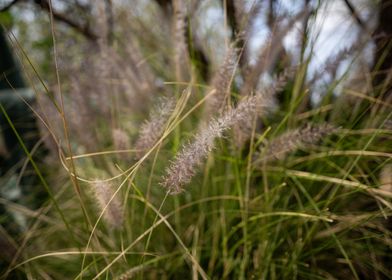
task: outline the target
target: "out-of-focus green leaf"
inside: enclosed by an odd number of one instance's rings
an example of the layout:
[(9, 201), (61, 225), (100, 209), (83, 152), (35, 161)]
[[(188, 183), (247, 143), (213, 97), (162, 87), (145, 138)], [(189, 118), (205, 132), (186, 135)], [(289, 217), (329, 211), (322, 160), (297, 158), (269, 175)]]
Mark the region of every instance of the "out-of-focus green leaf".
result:
[(6, 28), (10, 28), (12, 25), (14, 21), (14, 19), (11, 13), (7, 11), (5, 12), (0, 13), (0, 25), (2, 25)]

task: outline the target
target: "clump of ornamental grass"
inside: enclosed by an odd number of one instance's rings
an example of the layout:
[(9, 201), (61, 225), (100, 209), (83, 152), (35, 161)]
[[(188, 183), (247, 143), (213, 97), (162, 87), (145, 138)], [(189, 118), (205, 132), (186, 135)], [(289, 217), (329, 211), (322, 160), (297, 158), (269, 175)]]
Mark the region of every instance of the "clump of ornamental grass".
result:
[(159, 139), (164, 131), (166, 125), (175, 108), (176, 104), (174, 98), (163, 97), (159, 100), (157, 104), (150, 113), (149, 119), (141, 126), (139, 135), (137, 140), (135, 144), (136, 154), (136, 158), (141, 158), (148, 150), (154, 146), (154, 145)]
[(230, 109), (221, 116), (217, 118), (213, 118), (208, 124), (195, 135), (193, 140), (182, 148), (166, 171), (166, 175), (163, 180), (162, 185), (167, 189), (169, 193), (174, 194), (180, 193), (184, 190), (184, 186), (189, 183), (198, 170), (198, 168), (202, 165), (204, 160), (215, 147), (215, 140), (222, 137), (226, 131), (240, 122), (249, 120), (249, 116), (254, 116), (255, 114), (262, 115), (266, 114), (272, 106), (271, 98), (272, 97), (260, 94), (244, 98), (234, 109)]
[[(297, 102), (303, 97), (311, 99), (310, 86), (327, 74), (332, 78), (328, 89), (334, 96), (338, 68), (357, 48), (345, 49), (314, 74), (308, 67), (313, 58), (313, 40), (308, 34), (313, 18), (308, 23), (308, 7), (290, 18), (277, 14), (277, 5), (271, 5), (270, 35), (255, 57), (245, 53), (257, 17), (263, 14), (264, 4), (256, 3), (251, 7), (243, 1), (222, 1), (222, 12), (226, 13), (225, 33), (232, 24), (232, 42), (221, 65), (214, 60), (218, 47), (210, 53), (207, 46), (208, 68), (212, 65), (219, 65), (215, 74), (200, 81), (193, 67), (201, 61), (192, 52), (193, 36), (204, 37), (193, 26), (194, 4), (183, 0), (169, 1), (145, 1), (146, 12), (164, 7), (169, 21), (173, 24), (171, 32), (150, 21), (156, 14), (128, 22), (116, 30), (112, 43), (104, 40), (89, 61), (78, 67), (68, 86), (64, 84), (65, 108), (73, 151), (55, 147), (54, 152), (63, 154), (75, 167), (64, 166), (77, 190), (79, 181), (91, 181), (85, 175), (90, 168), (108, 169), (115, 177), (90, 184), (92, 205), (86, 204), (87, 213), (93, 212), (87, 207), (92, 207), (108, 226), (119, 229), (121, 236), (108, 238), (100, 226), (90, 231), (90, 219), (86, 217), (86, 227), (73, 227), (83, 221), (81, 206), (67, 183), (55, 198), (59, 203), (59, 211), (70, 223), (71, 230), (51, 218), (44, 209), (39, 216), (24, 208), (21, 214), (32, 215), (37, 222), (26, 235), (26, 245), (19, 246), (25, 255), (12, 266), (34, 278), (81, 278), (81, 270), (86, 278), (111, 278), (115, 279), (142, 278), (198, 278), (246, 279), (250, 278), (305, 279), (382, 279), (388, 275), (390, 231), (384, 227), (391, 217), (391, 163), (384, 164), (379, 172), (379, 164), (389, 157), (386, 143), (390, 135), (384, 131), (392, 127), (387, 121), (380, 137), (345, 104), (352, 118), (341, 120), (350, 133), (343, 133), (332, 124), (337, 102), (326, 93), (318, 104), (311, 103), (303, 109)], [(277, 136), (264, 133), (267, 139), (259, 149), (250, 146), (249, 155), (229, 149), (236, 145), (241, 148), (264, 129), (261, 117), (273, 127), (308, 119), (315, 121), (296, 128), (279, 127)], [(112, 161), (111, 150), (137, 150), (136, 160), (143, 158), (165, 134), (172, 131), (152, 163), (134, 164), (134, 159), (126, 159), (124, 168)], [(257, 167), (273, 162), (279, 166), (290, 154), (295, 161), (297, 150), (307, 151), (333, 134), (340, 138), (332, 147), (320, 147), (318, 155), (298, 158), (305, 164), (264, 169), (261, 175)], [(166, 167), (164, 176), (158, 178), (169, 195), (184, 192), (196, 175), (203, 175), (203, 191), (194, 195), (166, 199), (160, 191), (149, 191), (156, 183), (158, 171)], [(288, 53), (283, 41), (292, 29), (304, 28), (303, 46), (304, 54), (299, 61)], [(181, 91), (177, 88), (170, 98), (154, 100), (159, 88), (173, 83), (180, 88), (190, 82), (192, 88), (201, 88), (192, 92), (192, 98), (174, 97)], [(145, 119), (147, 111), (152, 113), (140, 127), (138, 139), (131, 139), (124, 127), (134, 127), (133, 119)], [(118, 188), (109, 181), (114, 178), (122, 181), (125, 205), (121, 203)], [(111, 28), (103, 18), (98, 30), (106, 35)], [(169, 148), (178, 151), (170, 163), (165, 159)], [(385, 106), (370, 95), (362, 99), (378, 106)], [(197, 131), (181, 147), (182, 136), (190, 131)], [(201, 168), (214, 151), (214, 166)], [(117, 14), (119, 7), (115, 7), (116, 22), (124, 21), (124, 14)], [(240, 30), (245, 31), (247, 37), (235, 42)], [(207, 105), (203, 114), (195, 113), (201, 104)], [(50, 175), (59, 187), (57, 170)], [(184, 114), (185, 108), (196, 100), (197, 104)], [(278, 105), (275, 97), (279, 92), (283, 98)], [(221, 138), (222, 151), (215, 151)], [(95, 153), (77, 148), (84, 145)], [(66, 136), (59, 138), (59, 143), (66, 143)], [(204, 42), (214, 43), (214, 35)], [(293, 80), (293, 90), (286, 84)], [(0, 200), (7, 207), (14, 204)], [(75, 240), (70, 239), (68, 232), (75, 235)], [(267, 77), (271, 77), (271, 83), (264, 83)], [(212, 81), (204, 88), (203, 81)], [(150, 109), (152, 100), (158, 104)], [(86, 131), (86, 123), (93, 129)], [(144, 15), (136, 11), (133, 16)], [(71, 91), (70, 99), (65, 91)], [(83, 254), (82, 266), (79, 254)]]
[(338, 131), (336, 127), (327, 123), (319, 124), (315, 124), (307, 123), (304, 127), (295, 129), (289, 130), (285, 132), (281, 135), (269, 141), (255, 156), (255, 162), (267, 162), (277, 160), (282, 160), (286, 158), (289, 154), (299, 149), (304, 149), (318, 142), (324, 137)]
[(103, 211), (103, 217), (105, 222), (109, 225), (114, 228), (121, 228), (123, 221), (123, 212), (122, 205), (118, 197), (118, 194), (115, 194), (115, 190), (112, 184), (108, 182), (98, 180), (91, 184), (91, 189), (95, 199), (97, 208), (100, 210), (100, 215)]

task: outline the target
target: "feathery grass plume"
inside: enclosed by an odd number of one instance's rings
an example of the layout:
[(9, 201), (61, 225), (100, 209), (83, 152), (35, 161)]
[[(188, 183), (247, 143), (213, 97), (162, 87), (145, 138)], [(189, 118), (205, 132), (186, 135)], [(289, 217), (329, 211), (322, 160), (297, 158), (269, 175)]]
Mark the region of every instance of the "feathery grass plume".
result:
[(322, 67), (314, 73), (312, 78), (311, 78), (307, 84), (312, 85), (324, 75), (329, 74), (332, 78), (335, 77), (337, 72), (338, 68), (344, 60), (345, 60), (352, 54), (357, 50), (361, 50), (365, 44), (364, 42), (358, 41), (359, 42), (355, 43), (348, 47), (341, 49), (337, 54), (333, 56), (328, 58), (323, 67)]
[(189, 67), (188, 49), (187, 45), (186, 34), (186, 30), (187, 26), (186, 21), (187, 14), (186, 13), (186, 8), (185, 4), (183, 0), (173, 0), (174, 10), (173, 24), (174, 36), (174, 57), (175, 69), (176, 77), (178, 81), (185, 81)]
[(136, 157), (141, 158), (159, 139), (165, 129), (165, 125), (173, 112), (175, 108), (176, 103), (174, 98), (163, 97), (159, 100), (157, 104), (152, 110), (149, 117), (149, 120), (147, 121), (141, 126), (140, 133), (135, 145), (135, 149), (137, 150)]
[(95, 9), (95, 12), (96, 16), (94, 18), (96, 27), (95, 27), (100, 35), (99, 39), (100, 43), (104, 45), (108, 45), (109, 41), (108, 43), (109, 33), (111, 32), (109, 24), (108, 12), (105, 1), (98, 1), (99, 2), (91, 8)]
[(283, 39), (289, 32), (293, 27), (296, 22), (301, 19), (305, 16), (309, 14), (310, 10), (303, 10), (295, 16), (288, 21), (285, 25), (276, 32), (272, 33), (268, 41), (267, 41), (258, 57), (255, 65), (249, 70), (249, 74), (245, 77), (244, 82), (241, 91), (241, 96), (246, 96), (253, 92), (257, 88), (261, 75), (269, 71), (275, 63), (279, 55), (283, 49)]
[(242, 0), (235, 0), (231, 2), (233, 3), (227, 2), (227, 5), (232, 5), (232, 8), (227, 8), (230, 10), (234, 7), (234, 21), (230, 23), (233, 32), (232, 36), (236, 38), (233, 43), (240, 49), (240, 55), (238, 63), (242, 77), (246, 77), (249, 72), (249, 53), (248, 46), (247, 42), (251, 36), (254, 25), (255, 20), (260, 17), (258, 15), (262, 7), (263, 6), (261, 2), (253, 2), (250, 6)]
[(270, 97), (258, 93), (257, 95), (244, 98), (238, 105), (236, 108), (229, 110), (217, 119), (213, 119), (201, 130), (194, 136), (194, 140), (186, 145), (183, 146), (182, 150), (178, 153), (173, 161), (166, 171), (166, 175), (163, 179), (162, 185), (168, 190), (170, 194), (175, 194), (180, 193), (184, 190), (184, 186), (190, 182), (192, 178), (196, 173), (198, 168), (202, 165), (204, 160), (215, 147), (215, 139), (223, 136), (223, 133), (241, 121), (248, 120), (248, 117), (257, 113), (261, 114), (265, 114), (271, 106)]
[(234, 0), (233, 2), (234, 10), (235, 14), (234, 14), (238, 30), (236, 31), (244, 32), (247, 34), (251, 31), (252, 25), (257, 18), (258, 13), (259, 13), (261, 8), (263, 6), (261, 2), (256, 2), (254, 1), (250, 7), (250, 9), (247, 9), (246, 7), (248, 3), (244, 3), (246, 2), (242, 0)]
[[(287, 83), (292, 77), (295, 73), (296, 67), (291, 67), (293, 68), (285, 69), (279, 76), (275, 77), (275, 81), (272, 86), (264, 87), (260, 90), (265, 96), (269, 96), (271, 107), (271, 109), (275, 107), (273, 102), (274, 100), (274, 95), (278, 92), (282, 90)], [(252, 121), (255, 115), (250, 115), (246, 118), (235, 125), (234, 130), (234, 142), (236, 147), (242, 148), (245, 143), (250, 139), (252, 132), (252, 128), (253, 124)]]
[[(94, 108), (91, 101), (94, 97), (94, 94), (88, 84), (88, 82), (84, 83), (83, 79), (84, 75), (80, 75), (79, 77), (70, 76), (70, 91), (68, 96), (64, 97), (64, 102), (69, 105), (66, 107), (69, 108), (66, 113), (67, 125), (69, 133), (73, 135), (73, 139), (86, 151), (92, 151), (98, 149), (100, 143), (96, 133), (95, 132), (95, 125), (93, 125), (86, 127), (85, 123), (94, 124), (107, 112), (100, 111), (105, 109), (100, 107)], [(46, 103), (45, 112), (48, 108), (52, 107), (52, 110), (48, 109), (48, 112), (52, 111), (55, 117), (50, 119), (50, 122), (57, 122), (50, 125), (56, 129), (63, 127), (62, 120), (63, 122), (62, 115), (58, 111), (53, 108), (52, 100), (44, 98), (42, 100), (47, 100), (43, 103)], [(65, 137), (65, 133), (62, 131), (58, 134), (58, 137)], [(56, 97), (61, 95), (60, 94), (55, 94), (56, 98), (56, 102), (60, 102), (59, 98)], [(57, 92), (59, 89), (52, 88), (53, 92)]]
[(237, 54), (239, 49), (235, 48), (235, 43), (233, 43), (228, 50), (224, 60), (217, 73), (212, 80), (212, 90), (215, 90), (211, 97), (207, 99), (207, 105), (206, 111), (204, 115), (207, 118), (212, 115), (218, 113), (219, 115), (224, 111), (225, 107), (225, 101), (226, 101), (230, 91), (230, 88), (237, 62)]
[(129, 137), (127, 133), (123, 130), (118, 128), (116, 128), (112, 130), (112, 135), (113, 139), (114, 147), (119, 150), (124, 150), (129, 148)]
[(380, 188), (385, 191), (392, 193), (392, 164), (386, 164), (381, 170), (379, 177), (380, 184)]
[[(114, 148), (117, 150), (126, 150), (130, 149), (130, 144), (129, 146), (130, 140), (128, 135), (124, 130), (117, 128), (116, 128), (112, 130), (112, 136)], [(121, 153), (120, 155), (121, 157), (125, 156), (125, 154)]]
[(152, 93), (156, 87), (155, 82), (155, 77), (150, 66), (147, 62), (141, 50), (141, 47), (136, 40), (131, 40), (132, 36), (126, 43), (125, 51), (129, 59), (128, 65), (133, 71), (134, 75), (139, 83), (140, 90), (143, 94), (147, 95)]
[(271, 91), (271, 94), (282, 91), (290, 80), (295, 76), (297, 69), (298, 71), (298, 66), (294, 66), (292, 67), (286, 68), (280, 73), (274, 77), (274, 84), (270, 87), (261, 90), (267, 90)]
[(106, 222), (110, 225), (115, 228), (120, 228), (123, 222), (123, 215), (122, 206), (120, 201), (117, 196), (113, 198), (114, 192), (113, 186), (109, 183), (104, 181), (95, 181), (91, 187), (95, 197), (97, 205), (101, 212), (104, 210), (105, 211), (103, 217)]
[(321, 124), (314, 124), (308, 123), (305, 127), (296, 129), (290, 130), (275, 138), (265, 145), (258, 154), (255, 155), (255, 161), (258, 162), (260, 161), (267, 162), (275, 160), (281, 160), (285, 158), (288, 154), (298, 149), (307, 147), (312, 144), (316, 143), (324, 137), (337, 131), (337, 128), (327, 123)]

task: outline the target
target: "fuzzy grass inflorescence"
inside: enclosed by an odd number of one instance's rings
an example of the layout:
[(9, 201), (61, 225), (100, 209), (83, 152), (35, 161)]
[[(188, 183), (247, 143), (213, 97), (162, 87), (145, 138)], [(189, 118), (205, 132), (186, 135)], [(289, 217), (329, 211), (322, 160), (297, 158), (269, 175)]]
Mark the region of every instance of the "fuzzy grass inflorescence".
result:
[(183, 147), (167, 170), (162, 185), (172, 194), (176, 194), (184, 191), (184, 186), (189, 183), (203, 161), (214, 148), (215, 146), (215, 139), (223, 136), (226, 131), (240, 122), (247, 121), (256, 114), (263, 115), (272, 107), (271, 97), (260, 94), (256, 94), (255, 96), (251, 96), (244, 99), (238, 104), (236, 108), (229, 110), (220, 117), (212, 120), (202, 129), (195, 135), (193, 141)]
[(120, 201), (116, 195), (115, 197), (115, 192), (112, 185), (108, 182), (96, 180), (91, 186), (92, 191), (94, 195), (97, 207), (103, 213), (103, 217), (106, 223), (114, 228), (120, 228), (123, 224), (123, 209)]
[(153, 108), (151, 112), (148, 120), (141, 126), (138, 138), (135, 144), (135, 147), (137, 151), (136, 156), (137, 158), (141, 158), (159, 139), (163, 132), (166, 124), (169, 119), (175, 108), (176, 103), (173, 98), (164, 97), (159, 100), (158, 101), (157, 105)]
[(327, 123), (317, 124), (308, 123), (303, 127), (290, 130), (287, 131), (275, 138), (267, 142), (267, 143), (259, 152), (255, 157), (255, 162), (267, 162), (275, 160), (281, 160), (287, 157), (287, 155), (299, 149), (308, 147), (313, 144), (317, 143), (319, 141), (324, 137), (338, 131), (336, 127)]
[(122, 129), (118, 128), (116, 128), (112, 130), (112, 135), (114, 147), (118, 150), (126, 150), (130, 148), (130, 144), (129, 143), (130, 141), (128, 133)]
[(234, 76), (238, 60), (237, 55), (239, 51), (235, 46), (234, 42), (229, 48), (222, 64), (219, 68), (216, 75), (213, 78), (211, 83), (212, 85), (212, 89), (214, 92), (211, 97), (207, 99), (206, 110), (204, 117), (207, 118), (214, 115), (218, 114), (222, 114), (226, 107), (228, 103), (227, 101), (230, 95), (230, 89), (232, 80)]

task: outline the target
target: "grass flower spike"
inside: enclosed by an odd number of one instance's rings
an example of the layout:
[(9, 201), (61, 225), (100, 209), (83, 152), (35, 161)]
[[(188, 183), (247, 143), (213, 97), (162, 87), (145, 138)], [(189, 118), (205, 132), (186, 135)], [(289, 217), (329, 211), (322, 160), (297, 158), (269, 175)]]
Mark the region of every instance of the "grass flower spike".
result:
[(215, 139), (222, 137), (224, 133), (233, 126), (255, 114), (265, 114), (271, 106), (271, 99), (258, 93), (257, 95), (244, 98), (235, 109), (231, 109), (218, 118), (210, 121), (205, 128), (199, 131), (199, 133), (194, 136), (194, 140), (183, 147), (167, 170), (167, 174), (164, 178), (162, 185), (172, 194), (180, 193), (184, 190), (184, 186), (190, 182), (192, 178), (196, 173), (198, 169), (203, 163), (204, 160), (215, 147)]
[(104, 211), (104, 215), (103, 217), (107, 224), (108, 224), (115, 228), (121, 228), (123, 221), (123, 212), (120, 200), (119, 200), (117, 194), (114, 198), (113, 196), (115, 192), (112, 185), (106, 182), (102, 181), (96, 181), (91, 185), (97, 205), (101, 212)]

